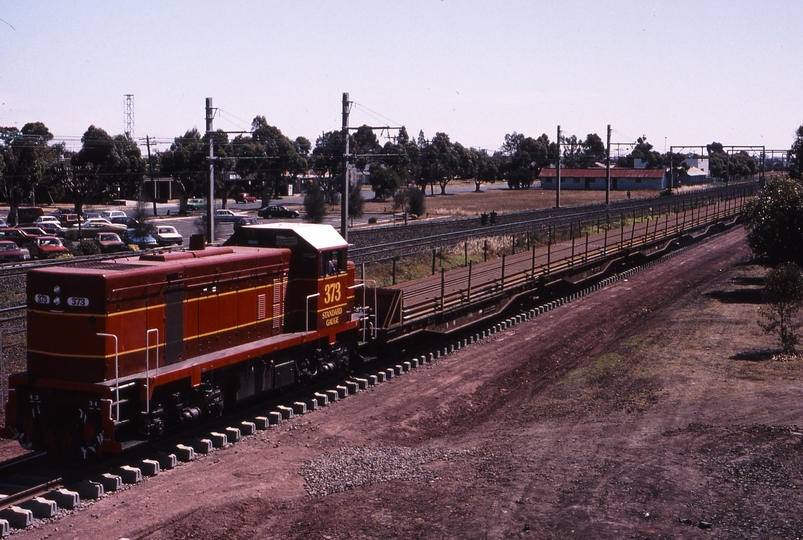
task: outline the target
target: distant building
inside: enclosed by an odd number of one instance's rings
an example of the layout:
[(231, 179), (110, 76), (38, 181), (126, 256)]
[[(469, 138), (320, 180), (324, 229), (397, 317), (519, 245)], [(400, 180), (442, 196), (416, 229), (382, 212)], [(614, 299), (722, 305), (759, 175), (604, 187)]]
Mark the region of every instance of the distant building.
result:
[[(667, 186), (667, 179), (664, 169), (634, 169), (612, 168), (610, 172), (611, 176), (611, 190), (664, 190)], [(606, 170), (597, 168), (589, 169), (571, 169), (561, 168), (561, 190), (606, 190)], [(546, 168), (540, 171), (541, 189), (556, 189), (557, 168)]]

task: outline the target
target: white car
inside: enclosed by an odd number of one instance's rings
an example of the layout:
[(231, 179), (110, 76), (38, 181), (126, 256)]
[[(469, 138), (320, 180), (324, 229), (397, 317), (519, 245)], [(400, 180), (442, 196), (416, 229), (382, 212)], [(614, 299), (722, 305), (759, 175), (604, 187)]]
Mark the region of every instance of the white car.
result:
[(100, 217), (110, 220), (114, 217), (119, 217), (124, 218), (128, 217), (124, 211), (118, 210), (108, 210), (100, 212)]
[(161, 246), (174, 245), (182, 245), (183, 241), (182, 235), (178, 233), (175, 227), (171, 226), (160, 225), (155, 227), (152, 235)]
[(214, 219), (219, 222), (226, 222), (233, 223), (244, 217), (247, 217), (247, 214), (243, 212), (235, 212), (231, 210), (227, 209), (217, 209), (214, 215)]

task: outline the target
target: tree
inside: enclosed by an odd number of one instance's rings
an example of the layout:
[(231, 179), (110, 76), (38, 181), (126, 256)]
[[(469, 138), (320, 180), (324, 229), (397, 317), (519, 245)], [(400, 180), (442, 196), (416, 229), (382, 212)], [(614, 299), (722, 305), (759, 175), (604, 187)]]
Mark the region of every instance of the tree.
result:
[(179, 213), (184, 216), (187, 212), (187, 200), (204, 192), (204, 181), (208, 182), (208, 148), (204, 155), (204, 144), (198, 129), (194, 128), (187, 131), (184, 136), (176, 137), (169, 150), (160, 154), (161, 172), (172, 177), (178, 188), (179, 202)]
[(24, 199), (31, 197), (38, 183), (43, 181), (60, 153), (64, 152), (62, 147), (52, 147), (48, 144), (54, 137), (42, 122), (26, 123), (20, 131), (15, 128), (0, 128), (0, 136), (3, 140), (3, 145), (0, 149), (0, 159), (2, 163), (2, 173), (0, 173), (0, 190), (10, 206), (9, 219), (12, 224), (17, 224), (17, 210)]
[(803, 323), (797, 316), (803, 306), (803, 279), (800, 268), (797, 264), (788, 262), (768, 271), (765, 278), (764, 294), (766, 303), (759, 313), (768, 321), (764, 323), (759, 321), (759, 325), (768, 333), (778, 333), (781, 346), (784, 353), (794, 353), (796, 345), (800, 342), (796, 331), (803, 325)]
[(651, 169), (660, 168), (664, 166), (664, 157), (658, 152), (653, 150), (653, 145), (647, 141), (646, 135), (638, 138), (634, 147), (630, 154), (619, 159), (618, 162), (619, 166), (633, 168), (637, 158), (646, 164), (646, 168)]
[(500, 173), (507, 181), (510, 189), (529, 189), (535, 178), (539, 175), (542, 168), (548, 165), (557, 158), (557, 144), (549, 142), (549, 137), (545, 134), (536, 139), (515, 133), (505, 135), (505, 142), (501, 148), (503, 158), (498, 168)]
[(790, 164), (790, 169), (789, 174), (794, 178), (799, 179), (803, 178), (803, 124), (795, 131), (795, 139), (789, 152)]
[(308, 187), (304, 200), (305, 213), (308, 220), (313, 223), (322, 223), (324, 218), (327, 214), (325, 197), (321, 187), (316, 183), (311, 183)]
[(279, 198), (285, 185), (285, 174), (289, 171), (294, 175), (305, 172), (308, 168), (307, 158), (299, 153), (298, 149), (309, 152), (309, 141), (303, 138), (292, 141), (276, 127), (268, 124), (264, 116), (256, 116), (252, 122), (252, 138), (264, 147), (265, 162), (259, 169), (260, 179), (264, 177), (265, 189), (266, 194), (272, 192), (274, 197)]
[(433, 139), (426, 144), (422, 150), (421, 157), (422, 162), (421, 181), (423, 185), (439, 185), (442, 195), (446, 193), (446, 186), (459, 175), (459, 163), (458, 154), (448, 135), (438, 131)]
[(82, 136), (82, 148), (71, 157), (71, 167), (62, 178), (67, 191), (71, 194), (76, 212), (80, 214), (84, 204), (112, 197), (121, 189), (138, 194), (145, 175), (146, 165), (137, 146), (122, 134), (112, 138), (104, 129), (91, 125)]
[(748, 242), (755, 256), (765, 260), (768, 265), (774, 266), (784, 262), (794, 262), (799, 265), (803, 265), (803, 185), (797, 180), (784, 176), (776, 176), (769, 180), (766, 186), (754, 197), (747, 201), (744, 211), (745, 225), (748, 232)]
[(399, 176), (395, 171), (380, 164), (375, 163), (370, 166), (370, 180), (372, 189), (375, 195), (375, 199), (384, 201), (393, 195), (400, 185)]
[(348, 200), (348, 210), (349, 216), (358, 218), (362, 216), (364, 212), (364, 206), (365, 200), (362, 194), (361, 187), (358, 185), (350, 189)]

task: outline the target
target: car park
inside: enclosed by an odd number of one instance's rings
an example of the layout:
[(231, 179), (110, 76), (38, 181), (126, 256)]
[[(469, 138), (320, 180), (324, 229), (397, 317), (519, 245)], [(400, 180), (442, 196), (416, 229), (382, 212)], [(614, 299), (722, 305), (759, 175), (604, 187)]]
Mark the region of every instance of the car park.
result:
[(94, 241), (102, 253), (116, 252), (126, 250), (128, 246), (117, 233), (107, 232), (101, 232), (95, 237)]
[(32, 239), (26, 246), (29, 251), (31, 256), (36, 258), (43, 259), (54, 258), (59, 256), (68, 255), (71, 251), (62, 243), (61, 239), (54, 236), (40, 236)]
[(143, 231), (139, 231), (136, 229), (126, 229), (121, 236), (121, 239), (128, 245), (134, 245), (141, 249), (150, 249), (158, 247), (158, 243), (153, 236)]
[(0, 240), (0, 262), (18, 262), (30, 259), (30, 253), (28, 249), (19, 247), (14, 241), (8, 240)]
[(300, 215), (298, 211), (289, 209), (283, 206), (272, 205), (264, 207), (258, 210), (257, 215), (262, 218), (298, 218)]
[(156, 226), (152, 235), (159, 245), (163, 246), (172, 245), (182, 245), (183, 241), (182, 235), (178, 233), (175, 227), (163, 225)]
[(247, 217), (247, 214), (242, 212), (237, 212), (227, 209), (217, 209), (214, 215), (214, 219), (219, 222), (226, 222), (233, 223), (244, 217)]
[(252, 203), (257, 201), (257, 197), (248, 193), (243, 192), (235, 194), (234, 198), (236, 203)]

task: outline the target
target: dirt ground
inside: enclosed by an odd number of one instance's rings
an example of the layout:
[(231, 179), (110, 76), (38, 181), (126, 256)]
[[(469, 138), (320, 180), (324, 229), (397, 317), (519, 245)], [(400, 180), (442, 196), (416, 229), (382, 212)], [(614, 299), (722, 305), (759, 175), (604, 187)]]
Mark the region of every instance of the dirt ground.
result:
[[(554, 190), (544, 190), (537, 188), (522, 190), (500, 189), (499, 182), (492, 187), (483, 184), (480, 194), (473, 191), (474, 183), (462, 181), (447, 185), (447, 193), (443, 196), (437, 188), (433, 197), (427, 189), (425, 200), (427, 217), (452, 215), (457, 216), (474, 216), (484, 212), (495, 211), (499, 213), (553, 207), (556, 203), (556, 194)], [(568, 206), (601, 203), (605, 203), (605, 191), (570, 190), (564, 189), (561, 193), (561, 206)], [(365, 213), (386, 213), (392, 211), (393, 200), (377, 201), (373, 198), (373, 192), (367, 189), (362, 192), (366, 202), (364, 208)], [(631, 192), (631, 198), (654, 197), (659, 193), (654, 190), (635, 190)], [(610, 191), (610, 197), (612, 201), (627, 199), (627, 191)]]
[[(762, 268), (751, 265), (743, 231), (736, 231), (411, 373), (162, 474), (55, 521), (15, 535), (19, 539), (47, 538), (238, 539), (469, 538), (791, 538), (803, 536), (800, 456), (803, 448), (800, 362), (774, 359), (775, 340), (757, 326)], [(356, 472), (344, 475), (342, 464), (351, 462)]]

